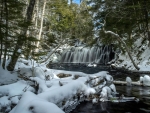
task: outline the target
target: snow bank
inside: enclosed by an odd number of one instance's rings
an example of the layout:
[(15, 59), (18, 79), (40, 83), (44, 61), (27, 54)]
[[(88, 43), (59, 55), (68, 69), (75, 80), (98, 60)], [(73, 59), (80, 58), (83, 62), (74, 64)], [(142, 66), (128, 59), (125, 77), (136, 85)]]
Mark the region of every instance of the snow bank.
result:
[(30, 92), (28, 92), (24, 93), (24, 94), (19, 102), (15, 108), (11, 111), (8, 113), (66, 113), (64, 112), (54, 104), (46, 101), (47, 100), (44, 100), (40, 98), (36, 95)]
[[(25, 60), (21, 59), (17, 64), (15, 68), (19, 69), (18, 73), (21, 78), (26, 77), (31, 80), (28, 82), (23, 80), (19, 80), (18, 82), (7, 85), (0, 86), (0, 110), (4, 109), (6, 107), (5, 112), (16, 113), (32, 113), (30, 112), (37, 113), (65, 113), (61, 110), (65, 110), (65, 112), (68, 112), (75, 108), (79, 103), (80, 102), (84, 100), (86, 96), (89, 97), (93, 94), (102, 90), (102, 93), (98, 94), (102, 97), (100, 98), (105, 98), (109, 99), (107, 98), (114, 95), (112, 94), (117, 91), (116, 90), (114, 85), (112, 76), (108, 75), (108, 72), (104, 71), (98, 73), (92, 74), (87, 74), (80, 72), (76, 72), (60, 70), (48, 69), (43, 64), (43, 66), (31, 60)], [(64, 78), (60, 78), (56, 76), (61, 73), (66, 74), (72, 75), (71, 76)], [(11, 105), (13, 104), (17, 105), (11, 110)], [(34, 85), (34, 88), (30, 86), (30, 85)], [(37, 86), (34, 84), (33, 83), (37, 83)], [(98, 100), (93, 100), (93, 102), (97, 101)], [(79, 97), (82, 100), (78, 100)], [(38, 94), (31, 93), (34, 92)], [(74, 76), (78, 76), (77, 78)], [(38, 88), (38, 92), (37, 90), (36, 88)], [(33, 81), (35, 82), (30, 82)]]
[(57, 88), (54, 90), (52, 91), (54, 92), (50, 91), (44, 92), (40, 94), (38, 94), (39, 97), (49, 101), (50, 102), (57, 103), (64, 100), (65, 99), (69, 99), (70, 97), (70, 100), (73, 96), (74, 95), (75, 95), (80, 92), (86, 92), (87, 94), (92, 93), (93, 93), (93, 90), (90, 90), (89, 92), (89, 87), (87, 87), (84, 83), (84, 81), (87, 79), (83, 78), (79, 78), (81, 79), (79, 80), (72, 81), (72, 82), (65, 85), (61, 87)]
[(0, 87), (0, 107), (1, 109), (5, 107), (8, 108), (4, 111), (8, 111), (12, 110), (9, 108), (11, 108), (11, 104), (17, 104), (19, 100), (19, 99), (24, 92), (26, 91), (30, 91), (34, 92), (34, 89), (30, 86), (25, 81), (21, 80), (22, 81), (19, 81), (15, 83), (7, 85), (1, 86)]
[(17, 95), (21, 95), (26, 91), (28, 90), (34, 92), (34, 89), (30, 86), (28, 85), (26, 81), (21, 80), (17, 82), (12, 84), (1, 86), (0, 87), (0, 94), (3, 95), (8, 95), (9, 97)]
[[(148, 43), (150, 42), (146, 41), (143, 44), (142, 40), (143, 42), (143, 37), (137, 37), (137, 39), (133, 45), (131, 49), (131, 56), (132, 56), (134, 61), (138, 66), (140, 69), (140, 71), (150, 71), (150, 48), (148, 47)], [(125, 54), (120, 53), (119, 56), (118, 60), (113, 65), (117, 67), (121, 67), (131, 70), (136, 70), (131, 61), (126, 51)]]
[[(140, 64), (138, 65), (140, 69), (140, 71), (150, 71), (150, 61), (149, 60), (145, 60)], [(149, 51), (149, 53), (150, 53), (150, 52)]]
[(18, 78), (16, 73), (11, 73), (3, 69), (2, 68), (0, 65), (0, 85), (9, 84), (13, 82), (16, 82)]
[(0, 98), (0, 109), (4, 108), (5, 106), (6, 108), (5, 112), (6, 110), (6, 112), (11, 110), (11, 106), (10, 108), (11, 104), (12, 103), (8, 100), (8, 96), (4, 96)]

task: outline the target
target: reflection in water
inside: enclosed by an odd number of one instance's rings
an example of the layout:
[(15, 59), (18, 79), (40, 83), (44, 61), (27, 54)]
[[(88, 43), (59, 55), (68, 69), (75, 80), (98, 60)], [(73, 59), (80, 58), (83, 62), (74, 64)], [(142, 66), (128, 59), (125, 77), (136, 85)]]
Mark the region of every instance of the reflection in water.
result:
[(141, 107), (140, 103), (134, 102), (128, 102), (124, 103), (126, 102), (117, 103), (107, 102), (109, 101), (105, 102), (100, 102), (96, 104), (92, 104), (92, 102), (88, 102), (90, 101), (86, 102), (83, 102), (79, 105), (78, 105), (76, 109), (71, 112), (72, 113), (146, 113), (145, 111), (141, 110), (140, 105)]
[(139, 98), (140, 101), (139, 102), (135, 102), (135, 101), (115, 103), (111, 102), (100, 102), (96, 104), (92, 104), (92, 102), (84, 102), (77, 106), (77, 108), (73, 111), (70, 113), (150, 113), (150, 87), (134, 86), (129, 87), (129, 86), (116, 85), (116, 89), (119, 94), (119, 95), (123, 95), (122, 94), (127, 97), (134, 97)]
[(127, 95), (131, 95), (132, 89), (132, 87), (131, 86), (127, 86), (126, 89), (126, 91)]
[(101, 106), (100, 109), (101, 109), (103, 113), (109, 113), (109, 111), (107, 111), (108, 106), (108, 102), (101, 102), (100, 105)]

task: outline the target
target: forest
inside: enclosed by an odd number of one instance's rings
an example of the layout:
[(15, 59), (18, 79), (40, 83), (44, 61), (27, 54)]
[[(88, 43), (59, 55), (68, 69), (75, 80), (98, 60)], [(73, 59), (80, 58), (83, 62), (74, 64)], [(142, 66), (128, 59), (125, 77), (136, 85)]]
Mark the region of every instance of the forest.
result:
[[(78, 2), (74, 0), (0, 0), (0, 79), (0, 112), (5, 113), (68, 113), (73, 111), (79, 103), (85, 100), (89, 100), (94, 103), (113, 100), (118, 101), (118, 97), (114, 96), (117, 92), (117, 88), (114, 84), (124, 84), (128, 86), (136, 85), (150, 87), (150, 4), (150, 0), (78, 0)], [(128, 72), (127, 78), (120, 82), (118, 78), (116, 79), (114, 75), (111, 75), (111, 70), (116, 70), (118, 73), (123, 70), (122, 74)], [(136, 79), (132, 81), (128, 75), (132, 75), (137, 74), (139, 81)], [(110, 70), (106, 69), (102, 69), (100, 63), (103, 63), (103, 67), (108, 67)], [(79, 70), (74, 70), (69, 67), (77, 68), (81, 67)], [(88, 74), (80, 69), (89, 70)], [(52, 67), (57, 64), (57, 69)], [(97, 69), (99, 71), (93, 71)], [(138, 112), (142, 113), (146, 112)]]

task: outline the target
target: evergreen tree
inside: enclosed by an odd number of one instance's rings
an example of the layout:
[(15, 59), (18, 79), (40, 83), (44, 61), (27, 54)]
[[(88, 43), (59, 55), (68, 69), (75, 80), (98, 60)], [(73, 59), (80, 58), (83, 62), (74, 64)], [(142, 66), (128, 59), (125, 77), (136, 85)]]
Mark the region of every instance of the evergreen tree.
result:
[[(1, 38), (0, 43), (0, 60), (3, 59), (2, 66), (5, 70), (5, 65), (7, 56), (11, 56), (12, 50), (13, 52), (14, 47), (16, 44), (16, 36), (17, 36), (19, 32), (21, 27), (20, 25), (23, 21), (21, 17), (22, 13), (22, 8), (24, 5), (25, 4), (21, 2), (16, 0), (1, 0), (0, 7), (0, 40)], [(19, 22), (20, 24), (18, 24)]]
[(26, 18), (25, 16), (24, 23), (23, 24), (27, 26), (23, 26), (25, 27), (21, 30), (20, 35), (19, 35), (17, 40), (17, 44), (14, 49), (13, 54), (11, 58), (11, 60), (8, 66), (7, 65), (7, 69), (10, 71), (13, 71), (16, 63), (20, 55), (20, 51), (18, 50), (22, 50), (22, 48), (26, 40), (26, 36), (28, 29), (31, 24), (33, 11), (34, 10), (35, 0), (30, 0), (29, 5), (27, 9)]
[(66, 2), (60, 0), (56, 0), (52, 2), (51, 2), (49, 6), (50, 12), (48, 17), (50, 21), (50, 30), (52, 30), (52, 32), (56, 32), (53, 34), (57, 34), (57, 38), (56, 36), (57, 39), (59, 35), (60, 36), (63, 38), (66, 38), (74, 40), (78, 39), (84, 41), (88, 41), (88, 36), (90, 39), (92, 33), (91, 33), (93, 29), (92, 18), (90, 14), (89, 13), (88, 8), (85, 2), (83, 2), (79, 5), (73, 3), (69, 4)]
[[(149, 32), (148, 29), (148, 18), (149, 20), (148, 13), (148, 5), (146, 5), (146, 3), (149, 4), (149, 2), (148, 1), (144, 3), (146, 7), (145, 9), (143, 6), (143, 2), (140, 0), (137, 1), (133, 0), (120, 1), (120, 0), (93, 0), (89, 2), (93, 4), (92, 8), (94, 8), (90, 11), (94, 12), (95, 28), (96, 29), (98, 29), (100, 38), (103, 43), (113, 43), (124, 51), (125, 50), (128, 54), (130, 58), (136, 69), (139, 69), (137, 65), (135, 63), (132, 57), (131, 52), (131, 48), (134, 42), (136, 37), (133, 37), (133, 33), (136, 33), (137, 36), (140, 32), (141, 33), (145, 34), (144, 31)], [(145, 13), (142, 12), (144, 11)], [(144, 16), (144, 20), (143, 18)]]
[[(116, 0), (93, 0), (89, 2), (92, 3), (93, 3), (92, 10), (94, 13), (95, 27), (99, 29), (101, 27), (104, 20), (106, 21), (105, 28), (105, 29), (110, 30), (120, 35), (120, 36), (124, 36), (126, 39), (126, 41), (127, 45), (131, 47), (134, 41), (134, 37), (132, 37), (132, 34), (133, 32), (138, 34), (139, 33), (148, 33), (149, 31), (148, 25), (149, 21), (149, 17), (150, 18), (148, 13), (150, 8), (148, 4), (150, 4), (150, 2), (147, 0), (128, 0), (124, 1)], [(107, 37), (108, 38), (104, 39), (106, 43), (106, 39), (109, 43), (109, 40), (112, 41), (111, 39)], [(103, 38), (104, 36), (100, 37)]]

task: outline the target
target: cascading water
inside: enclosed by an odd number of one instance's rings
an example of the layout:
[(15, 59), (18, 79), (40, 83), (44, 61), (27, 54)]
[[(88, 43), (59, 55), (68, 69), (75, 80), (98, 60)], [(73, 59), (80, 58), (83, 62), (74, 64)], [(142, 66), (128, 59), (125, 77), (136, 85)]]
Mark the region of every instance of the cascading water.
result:
[(102, 64), (106, 64), (113, 59), (114, 59), (115, 54), (113, 50), (111, 45), (106, 45), (108, 46), (96, 46), (89, 48), (91, 47), (73, 47), (69, 49), (64, 51), (63, 53), (60, 61), (63, 63), (93, 63)]

